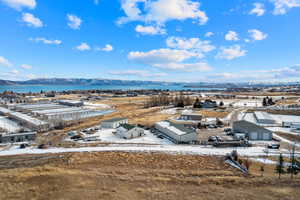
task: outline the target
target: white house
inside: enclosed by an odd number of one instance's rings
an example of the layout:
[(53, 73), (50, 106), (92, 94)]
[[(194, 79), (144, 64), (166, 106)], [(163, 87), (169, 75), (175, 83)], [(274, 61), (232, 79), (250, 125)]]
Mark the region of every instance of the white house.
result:
[(122, 138), (126, 139), (130, 139), (142, 136), (144, 135), (144, 129), (140, 128), (140, 127), (128, 124), (121, 124), (117, 129), (116, 134)]
[(106, 120), (101, 122), (101, 127), (104, 128), (112, 128), (114, 129), (118, 127), (122, 124), (128, 124), (128, 119), (126, 118), (111, 118), (113, 119)]

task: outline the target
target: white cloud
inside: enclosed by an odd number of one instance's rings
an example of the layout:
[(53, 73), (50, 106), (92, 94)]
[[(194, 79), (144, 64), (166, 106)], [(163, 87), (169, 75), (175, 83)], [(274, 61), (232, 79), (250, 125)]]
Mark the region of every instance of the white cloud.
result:
[(157, 1), (151, 0), (122, 0), (121, 6), (126, 16), (119, 18), (118, 23), (121, 24), (132, 21), (136, 21), (153, 22), (160, 25), (172, 20), (181, 20), (192, 19), (198, 21), (198, 24), (202, 25), (206, 23), (208, 19), (205, 12), (199, 9), (201, 3), (190, 0), (155, 0)]
[(172, 70), (176, 70), (188, 72), (197, 71), (206, 71), (211, 70), (211, 68), (208, 64), (204, 62), (198, 62), (188, 63), (184, 62), (187, 61), (192, 58), (198, 59), (203, 56), (201, 54), (190, 51), (183, 49), (156, 49), (158, 50), (153, 50), (146, 52), (130, 52), (128, 55), (128, 59), (140, 63), (152, 66), (152, 67)]
[(36, 6), (36, 1), (34, 0), (0, 0), (1, 1), (6, 4), (6, 5), (19, 11), (20, 10), (24, 8), (34, 9)]
[(181, 62), (188, 59), (194, 57), (195, 57), (199, 56), (195, 53), (184, 50), (166, 49), (156, 49), (158, 50), (153, 50), (146, 52), (141, 52), (137, 51), (129, 53), (128, 58), (137, 62), (151, 65), (156, 64), (177, 62)]
[(246, 50), (242, 50), (240, 46), (238, 45), (232, 45), (234, 46), (226, 47), (221, 47), (220, 50), (221, 51), (217, 54), (217, 58), (230, 60), (240, 57), (245, 56), (247, 52)]
[(156, 73), (158, 72), (151, 72), (144, 70), (125, 70), (120, 71), (114, 71), (108, 72), (113, 75), (124, 76), (133, 76), (150, 77), (159, 77), (166, 76), (167, 74), (162, 72)]
[(82, 20), (78, 17), (76, 15), (68, 14), (67, 16), (68, 22), (68, 26), (73, 29), (76, 30), (76, 29), (80, 29), (81, 23), (82, 25)]
[(166, 30), (158, 26), (147, 26), (137, 25), (135, 29), (136, 32), (146, 35), (161, 35), (166, 34)]
[(152, 65), (155, 67), (166, 69), (176, 70), (188, 72), (203, 71), (208, 71), (212, 70), (212, 67), (207, 64), (208, 63), (203, 62), (200, 62), (196, 63), (175, 63), (157, 64)]
[(86, 51), (91, 50), (91, 47), (86, 43), (81, 43), (80, 45), (76, 47), (77, 50), (82, 51)]
[(238, 35), (235, 31), (229, 31), (225, 36), (225, 40), (232, 41), (238, 41), (239, 40)]
[(19, 75), (20, 73), (18, 70), (14, 69), (10, 72), (10, 73), (14, 75)]
[(251, 38), (254, 40), (262, 40), (266, 39), (268, 35), (256, 29), (252, 29), (247, 32), (249, 33)]
[(291, 9), (296, 7), (300, 7), (300, 0), (270, 0), (274, 5), (275, 7), (273, 13), (275, 15), (282, 15), (287, 13), (287, 11)]
[(50, 44), (59, 45), (63, 42), (59, 40), (50, 40), (45, 38), (39, 37), (37, 38), (29, 38), (30, 41), (33, 41), (37, 43), (41, 42), (45, 44)]
[(234, 81), (259, 81), (257, 80), (264, 81), (270, 81), (277, 80), (275, 81), (281, 80), (279, 81), (287, 80), (291, 81), (292, 80), (298, 80), (300, 76), (300, 65), (293, 65), (293, 66), (276, 69), (264, 70), (257, 70), (247, 71), (233, 72), (235, 73), (230, 72), (214, 74), (208, 76), (209, 79), (215, 79), (219, 81), (225, 80)]
[(205, 35), (205, 37), (210, 37), (214, 35), (214, 33), (212, 32), (207, 32)]
[(191, 38), (187, 39), (182, 37), (168, 37), (166, 41), (167, 46), (171, 48), (183, 49), (188, 50), (192, 50), (198, 52), (198, 53), (209, 52), (215, 49), (215, 48), (212, 44), (211, 46), (211, 42), (206, 40), (204, 41), (200, 40), (200, 38)]
[(104, 51), (109, 52), (114, 50), (112, 49), (114, 49), (112, 45), (108, 44), (106, 44), (105, 47), (101, 48), (96, 48), (97, 51)]
[(22, 64), (21, 67), (21, 68), (26, 69), (28, 70), (34, 68), (30, 65), (26, 64)]
[(36, 17), (32, 14), (28, 13), (23, 13), (22, 16), (22, 21), (23, 21), (28, 25), (26, 26), (35, 27), (43, 27), (43, 23), (40, 19)]
[(1, 56), (0, 57), (0, 65), (6, 66), (9, 67), (13, 65), (5, 58)]
[(265, 11), (264, 4), (260, 3), (255, 3), (253, 4), (254, 8), (249, 12), (249, 14), (253, 14), (257, 16), (261, 16), (264, 15)]

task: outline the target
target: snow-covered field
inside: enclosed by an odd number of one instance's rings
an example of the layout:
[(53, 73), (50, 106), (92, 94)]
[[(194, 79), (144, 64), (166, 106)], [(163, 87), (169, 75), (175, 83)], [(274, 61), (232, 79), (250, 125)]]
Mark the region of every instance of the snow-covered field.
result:
[(274, 133), (273, 132), (273, 137), (283, 142), (287, 143), (291, 145), (295, 145), (296, 147), (300, 147), (300, 144), (296, 143), (293, 141), (291, 141), (280, 136)]
[(270, 127), (266, 128), (268, 129), (275, 132), (281, 132), (290, 134), (295, 135), (299, 135), (300, 137), (300, 130), (293, 129), (293, 128), (277, 127)]
[(108, 109), (112, 108), (110, 106), (106, 104), (94, 103), (84, 102), (84, 107), (90, 109)]
[(283, 121), (288, 122), (299, 122), (300, 124), (300, 116), (292, 115), (284, 115), (270, 114), (272, 117), (273, 118), (279, 123), (282, 123)]
[[(105, 152), (109, 151), (138, 152), (157, 152), (175, 154), (182, 154), (205, 155), (210, 155), (223, 156), (227, 154), (232, 152), (232, 150), (237, 150), (238, 154), (242, 156), (257, 157), (266, 155), (264, 147), (250, 147), (228, 148), (215, 148), (211, 146), (187, 145), (142, 145), (122, 144), (124, 145), (116, 144), (111, 145), (98, 147), (92, 147), (70, 148), (59, 148), (39, 149), (32, 147), (24, 149), (20, 149), (19, 146), (13, 146), (10, 148), (0, 151), (0, 156), (14, 155), (29, 154), (41, 154), (54, 153), (77, 152)], [(283, 156), (289, 156), (288, 150), (269, 150), (268, 156), (274, 155), (278, 155), (279, 153), (283, 153)]]
[(177, 108), (168, 108), (170, 109), (165, 109), (160, 112), (163, 114), (168, 114), (173, 115), (177, 113)]
[(261, 107), (262, 105), (262, 101), (260, 100), (253, 100), (248, 99), (244, 100), (240, 100), (236, 102), (232, 103), (233, 107)]
[[(126, 139), (122, 138), (117, 135), (114, 134), (115, 129), (102, 129), (93, 134), (87, 134), (84, 136), (89, 137), (97, 137), (98, 141), (110, 143), (125, 143), (148, 144), (173, 144), (173, 143), (166, 139), (161, 139), (152, 134), (150, 131), (146, 130), (145, 131), (145, 135), (143, 136), (131, 139)], [(83, 141), (79, 141), (83, 143), (85, 142)]]

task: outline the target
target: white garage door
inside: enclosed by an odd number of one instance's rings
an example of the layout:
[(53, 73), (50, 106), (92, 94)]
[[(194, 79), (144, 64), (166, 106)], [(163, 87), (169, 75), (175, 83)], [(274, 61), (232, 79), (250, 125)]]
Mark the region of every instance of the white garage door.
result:
[(263, 133), (263, 140), (269, 140), (270, 138), (269, 139), (269, 134), (267, 133)]
[(250, 135), (250, 140), (258, 140), (258, 133), (256, 132), (252, 132)]

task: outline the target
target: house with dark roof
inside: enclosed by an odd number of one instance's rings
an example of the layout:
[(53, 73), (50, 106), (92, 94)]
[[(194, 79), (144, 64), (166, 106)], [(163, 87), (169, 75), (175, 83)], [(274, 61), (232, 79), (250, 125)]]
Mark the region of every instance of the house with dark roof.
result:
[(101, 127), (104, 128), (110, 128), (114, 129), (118, 127), (122, 124), (128, 124), (128, 119), (126, 118), (113, 118), (111, 119), (102, 121), (101, 123)]
[(116, 134), (122, 138), (127, 139), (132, 139), (138, 137), (140, 137), (144, 135), (144, 129), (141, 128), (137, 126), (129, 124), (122, 124), (117, 128), (116, 133)]
[(272, 140), (273, 132), (263, 127), (245, 120), (239, 120), (241, 121), (237, 121), (233, 122), (233, 130), (235, 134), (244, 133), (247, 139), (248, 138), (250, 140), (263, 140), (267, 141)]

